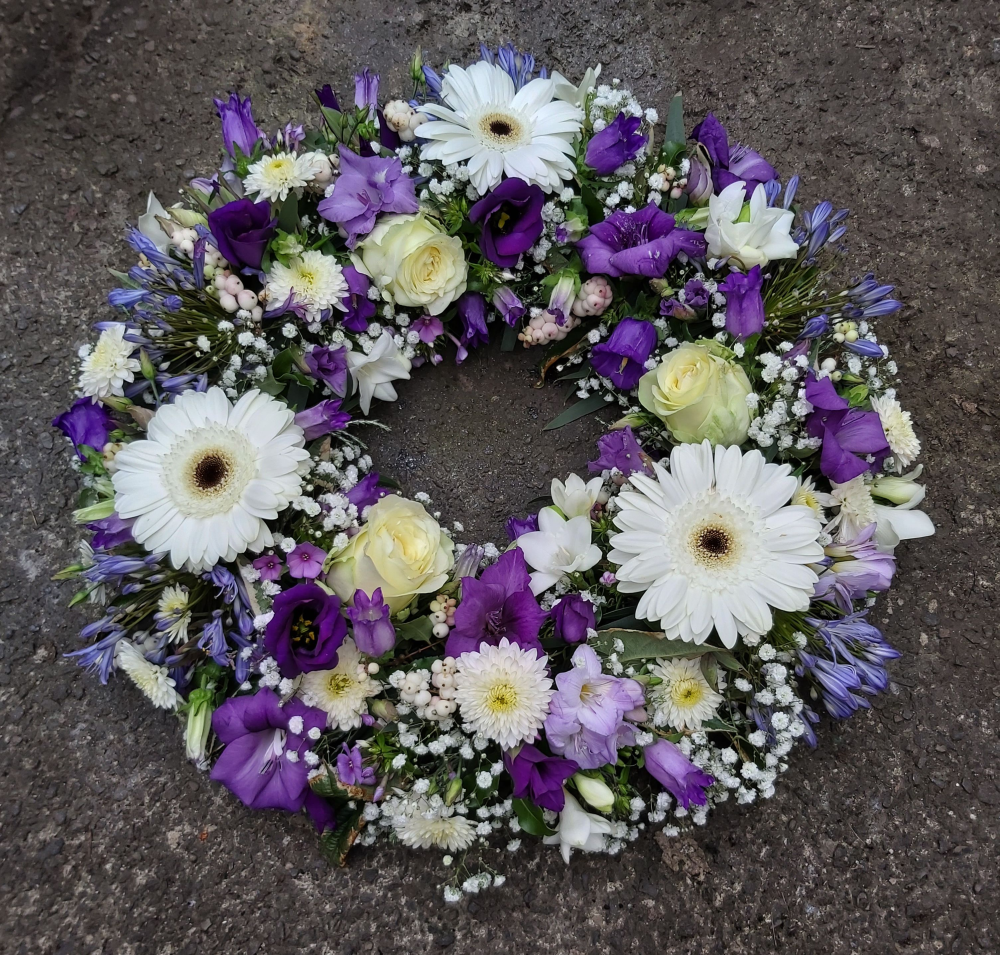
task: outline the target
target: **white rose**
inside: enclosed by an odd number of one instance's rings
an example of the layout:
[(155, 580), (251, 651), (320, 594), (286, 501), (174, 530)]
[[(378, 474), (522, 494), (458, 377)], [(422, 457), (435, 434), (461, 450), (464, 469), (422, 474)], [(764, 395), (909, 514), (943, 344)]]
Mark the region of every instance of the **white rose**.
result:
[(709, 221), (705, 234), (709, 257), (720, 258), (728, 257), (739, 262), (747, 270), (757, 265), (763, 266), (773, 259), (796, 257), (799, 248), (789, 235), (794, 216), (793, 211), (768, 207), (764, 185), (758, 185), (750, 199), (748, 208), (744, 208), (745, 182), (735, 182), (710, 198), (708, 207)]

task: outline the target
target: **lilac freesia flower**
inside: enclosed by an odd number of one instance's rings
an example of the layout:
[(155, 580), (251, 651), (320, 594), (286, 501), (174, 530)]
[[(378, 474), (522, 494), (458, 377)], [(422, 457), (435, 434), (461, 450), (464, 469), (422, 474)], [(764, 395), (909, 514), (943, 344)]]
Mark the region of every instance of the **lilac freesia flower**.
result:
[(633, 473), (639, 472), (651, 475), (653, 471), (649, 463), (649, 457), (643, 451), (631, 427), (627, 426), (625, 428), (613, 430), (601, 436), (598, 440), (599, 457), (595, 460), (587, 463), (590, 471), (617, 470), (627, 477)]
[(500, 286), (494, 293), (492, 302), (504, 322), (509, 326), (514, 327), (518, 325), (526, 312), (526, 308), (516, 294), (506, 286)]
[(364, 765), (362, 752), (357, 745), (350, 748), (344, 743), (336, 761), (336, 774), (341, 783), (348, 786), (375, 786), (376, 778), (374, 767)]
[(577, 243), (586, 269), (591, 273), (619, 277), (626, 275), (639, 275), (649, 278), (661, 278), (677, 254), (682, 252), (694, 258), (705, 254), (706, 242), (702, 233), (676, 228), (674, 217), (662, 211), (651, 203), (634, 213), (616, 211), (604, 221), (591, 226), (590, 234)]
[(719, 286), (719, 291), (726, 295), (726, 330), (741, 341), (762, 331), (765, 323), (764, 305), (761, 290), (763, 281), (760, 266), (756, 265), (746, 274), (735, 271), (730, 273)]
[(347, 232), (347, 246), (353, 249), (359, 237), (370, 232), (374, 226), (376, 218), (380, 213), (416, 213), (419, 207), (413, 180), (403, 173), (401, 161), (395, 157), (363, 157), (340, 145), (340, 174), (335, 182), (332, 194), (319, 203), (317, 210), (322, 217), (339, 225)]
[(233, 265), (242, 268), (259, 269), (265, 252), (277, 229), (277, 218), (272, 216), (270, 204), (266, 201), (256, 202), (246, 198), (232, 201), (208, 213), (208, 226), (220, 252)]
[(712, 178), (716, 194), (736, 181), (746, 182), (746, 194), (751, 196), (757, 185), (774, 180), (777, 176), (775, 169), (756, 152), (738, 143), (730, 147), (726, 130), (713, 114), (709, 113), (702, 122), (693, 129), (691, 135), (705, 150), (711, 162)]
[(257, 127), (253, 117), (250, 97), (242, 99), (235, 93), (231, 93), (227, 103), (217, 98), (213, 100), (222, 124), (222, 136), (225, 148), (231, 157), (235, 158), (237, 147), (246, 157), (251, 155), (257, 142), (266, 139), (265, 133)]
[(131, 531), (134, 520), (123, 520), (115, 512), (107, 517), (87, 525), (90, 530), (95, 532), (91, 542), (94, 549), (111, 550), (124, 543), (134, 540)]
[(228, 698), (212, 715), (212, 728), (225, 747), (210, 774), (211, 779), (220, 782), (251, 809), (279, 809), (294, 813), (306, 808), (320, 832), (335, 825), (333, 806), (312, 792), (308, 784), (309, 767), (303, 757), (313, 744), (307, 735), (310, 730), (323, 730), (328, 722), (326, 713), (293, 697), (283, 707), (277, 695), (270, 688), (262, 688), (254, 695)]
[(591, 364), (600, 376), (609, 378), (617, 389), (628, 391), (636, 387), (640, 378), (645, 372), (645, 363), (653, 352), (657, 339), (656, 329), (651, 323), (626, 316), (615, 328), (607, 341), (596, 344), (591, 350)]
[(359, 108), (368, 107), (370, 111), (374, 111), (378, 104), (378, 94), (380, 78), (379, 74), (372, 74), (369, 68), (365, 67), (361, 73), (355, 75), (355, 105)]
[(52, 425), (62, 431), (72, 442), (80, 459), (85, 460), (81, 448), (86, 446), (100, 452), (108, 441), (108, 435), (115, 425), (105, 406), (89, 397), (84, 397), (75, 401), (71, 407), (52, 420)]
[(504, 268), (514, 268), (522, 254), (528, 251), (542, 234), (543, 226), (541, 212), (545, 199), (540, 186), (508, 177), (471, 207), (468, 218), (474, 223), (482, 223), (480, 249), (488, 260)]
[(647, 136), (638, 132), (643, 118), (636, 116), (627, 116), (620, 111), (615, 119), (591, 139), (586, 150), (585, 163), (602, 176), (609, 175), (622, 165), (635, 159), (647, 142)]
[(348, 286), (348, 295), (344, 301), (346, 308), (341, 324), (349, 330), (360, 333), (365, 331), (377, 312), (377, 304), (367, 296), (371, 286), (369, 278), (353, 266), (349, 265), (343, 268), (343, 276)]
[(410, 329), (418, 334), (421, 341), (425, 344), (433, 344), (437, 338), (444, 334), (444, 325), (440, 318), (436, 316), (425, 315), (418, 318), (410, 324)]
[(252, 566), (258, 571), (261, 580), (272, 581), (278, 580), (284, 571), (284, 567), (279, 557), (274, 553), (263, 555), (252, 562)]
[(594, 629), (596, 624), (594, 605), (579, 594), (566, 594), (556, 603), (551, 612), (556, 638), (571, 644), (584, 643), (587, 639), (588, 631)]
[(457, 657), (462, 653), (477, 651), (483, 642), (496, 647), (504, 637), (526, 650), (535, 648), (541, 653), (541, 644), (537, 636), (546, 617), (530, 590), (530, 577), (523, 553), (517, 548), (504, 553), (496, 563), (485, 570), (479, 580), (472, 576), (462, 578), (462, 599), (455, 613), (455, 625), (449, 634), (445, 650), (446, 655)]
[(370, 597), (362, 590), (355, 591), (352, 605), (346, 612), (353, 625), (355, 644), (361, 652), (373, 657), (378, 657), (390, 651), (395, 644), (395, 630), (390, 621), (390, 608), (384, 601), (381, 588), (377, 588)]
[(505, 531), (511, 542), (516, 541), (522, 534), (539, 531), (538, 517), (536, 513), (525, 518), (520, 518), (516, 516), (509, 517), (505, 524)]
[(378, 486), (380, 476), (378, 472), (372, 471), (366, 475), (352, 488), (344, 492), (347, 500), (358, 509), (359, 513), (389, 493), (389, 489)]
[(644, 749), (645, 765), (646, 771), (674, 796), (680, 806), (686, 809), (693, 805), (704, 805), (707, 801), (705, 790), (714, 783), (714, 778), (697, 767), (686, 757), (677, 745), (666, 740), (660, 739)]
[(315, 583), (309, 582), (296, 585), (278, 595), (273, 602), (273, 616), (266, 628), (264, 642), (265, 649), (277, 662), (282, 676), (291, 679), (303, 673), (332, 668), (336, 665), (339, 648), (347, 634), (346, 622), (340, 612), (342, 602)]
[[(809, 435), (822, 440), (820, 467), (822, 473), (836, 483), (845, 483), (869, 470), (874, 472), (889, 453), (889, 446), (878, 414), (850, 408), (847, 400), (838, 394), (830, 378), (817, 379), (811, 372), (806, 383), (806, 399), (816, 408), (806, 421)], [(872, 456), (873, 460), (869, 463), (864, 456)]]
[(853, 600), (866, 597), (869, 591), (880, 592), (888, 589), (895, 571), (895, 559), (893, 555), (879, 550), (875, 538), (877, 524), (871, 523), (853, 541), (828, 545), (824, 550), (830, 562), (815, 585), (814, 598), (830, 600), (847, 614), (853, 609)]
[(343, 430), (351, 419), (350, 413), (340, 411), (342, 399), (326, 399), (295, 414), (294, 422), (303, 429), (305, 440), (310, 441), (323, 436), (332, 432)]
[(528, 743), (521, 746), (515, 755), (505, 752), (503, 756), (504, 765), (513, 782), (513, 798), (527, 800), (541, 808), (560, 813), (565, 803), (563, 783), (573, 775), (580, 767), (572, 760), (554, 756), (547, 756), (532, 744)]
[(290, 575), (294, 578), (301, 579), (315, 579), (320, 574), (327, 555), (326, 551), (309, 542), (301, 542), (287, 555), (287, 564)]
[(309, 372), (313, 377), (327, 385), (333, 393), (342, 397), (346, 394), (347, 386), (347, 359), (345, 347), (332, 348), (325, 346), (318, 346), (305, 353), (304, 360)]

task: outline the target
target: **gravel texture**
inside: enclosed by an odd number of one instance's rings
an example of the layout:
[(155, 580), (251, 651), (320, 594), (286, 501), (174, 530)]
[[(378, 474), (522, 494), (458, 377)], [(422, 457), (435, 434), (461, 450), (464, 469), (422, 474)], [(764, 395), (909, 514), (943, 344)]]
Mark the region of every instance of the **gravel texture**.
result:
[[(831, 0), (489, 3), (176, 0), (170, 3), (1, 1), (0, 6), (0, 316), (0, 443), (6, 463), (0, 583), (0, 952), (23, 953), (507, 953), (994, 952), (1000, 944), (997, 850), (999, 686), (993, 659), (998, 564), (993, 496), (998, 491), (996, 273), (1000, 44), (996, 0)], [(104, 688), (61, 658), (86, 616), (63, 608), (70, 592), (48, 578), (71, 557), (74, 482), (49, 421), (71, 397), (76, 350), (104, 309), (110, 268), (129, 263), (119, 232), (152, 187), (167, 201), (182, 179), (211, 168), (218, 142), (210, 96), (239, 85), (268, 124), (306, 116), (309, 90), (327, 80), (347, 90), (353, 66), (369, 63), (402, 88), (407, 58), (418, 43), (433, 62), (470, 57), (478, 40), (511, 38), (573, 74), (597, 59), (661, 109), (682, 83), (690, 118), (712, 107), (737, 135), (803, 176), (801, 195), (852, 207), (849, 271), (872, 266), (900, 288), (909, 308), (882, 327), (908, 384), (903, 395), (923, 433), (935, 540), (902, 549), (898, 584), (874, 614), (902, 655), (891, 691), (848, 725), (824, 725), (818, 752), (798, 758), (771, 803), (748, 809), (727, 806), (692, 838), (665, 844), (646, 839), (619, 858), (577, 857), (568, 869), (554, 851), (529, 849), (506, 861), (508, 886), (450, 907), (441, 903), (436, 855), (363, 849), (342, 872), (325, 867), (306, 819), (251, 813), (184, 762), (178, 722), (152, 710), (120, 680)], [(410, 382), (386, 420), (396, 431), (377, 442), (380, 464), (481, 536), (497, 536), (504, 516), (543, 492), (548, 479), (586, 461), (599, 422), (581, 422), (549, 438), (539, 428), (563, 406), (559, 389), (534, 390), (531, 355), (493, 351)]]

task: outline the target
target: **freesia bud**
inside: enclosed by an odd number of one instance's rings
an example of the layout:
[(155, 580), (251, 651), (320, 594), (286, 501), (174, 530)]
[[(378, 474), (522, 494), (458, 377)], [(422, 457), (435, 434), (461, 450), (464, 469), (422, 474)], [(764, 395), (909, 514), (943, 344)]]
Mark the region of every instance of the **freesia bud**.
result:
[(145, 349), (140, 349), (140, 361), (141, 371), (144, 377), (150, 381), (154, 380), (156, 375), (156, 370)]
[(606, 813), (612, 810), (614, 803), (614, 793), (603, 780), (577, 773), (571, 778), (578, 792), (585, 802), (598, 811)]
[(398, 715), (394, 704), (387, 700), (381, 699), (377, 699), (369, 704), (369, 710), (375, 717), (387, 723), (395, 721)]
[(452, 805), (458, 798), (462, 791), (462, 782), (461, 778), (456, 776), (449, 784), (446, 791), (444, 799), (446, 805)]
[(194, 689), (189, 696), (187, 710), (187, 720), (185, 734), (185, 747), (187, 757), (198, 765), (206, 761), (208, 736), (211, 729), (211, 719), (214, 708), (211, 704), (213, 693), (210, 689)]
[(122, 396), (112, 396), (104, 396), (100, 399), (103, 404), (115, 411), (124, 412), (133, 404), (131, 400)]
[(714, 189), (710, 162), (704, 147), (698, 143), (689, 157), (690, 163), (686, 189), (691, 204), (695, 206), (706, 206), (713, 193)]
[(896, 505), (910, 505), (914, 508), (922, 500), (926, 492), (923, 486), (915, 483), (922, 471), (922, 464), (905, 476), (880, 475), (873, 481), (870, 489), (873, 496), (890, 502)]

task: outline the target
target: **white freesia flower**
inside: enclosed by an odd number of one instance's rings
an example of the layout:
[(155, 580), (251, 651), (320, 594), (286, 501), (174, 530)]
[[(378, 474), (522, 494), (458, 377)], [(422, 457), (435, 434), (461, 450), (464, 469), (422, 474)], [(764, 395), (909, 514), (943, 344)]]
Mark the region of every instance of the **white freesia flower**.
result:
[(174, 711), (183, 700), (175, 689), (175, 681), (170, 677), (167, 667), (150, 663), (136, 646), (128, 640), (123, 639), (116, 645), (115, 658), (117, 666), (125, 672), (156, 707)]
[(373, 396), (387, 402), (396, 400), (397, 394), (392, 384), (394, 380), (409, 379), (410, 375), (411, 363), (403, 354), (389, 330), (384, 330), (369, 354), (365, 354), (361, 349), (347, 351), (348, 366), (354, 383), (354, 391), (360, 393), (360, 404), (364, 414), (368, 414)]
[(168, 219), (168, 213), (151, 190), (147, 198), (147, 208), (145, 213), (138, 218), (138, 228), (141, 234), (150, 239), (161, 253), (166, 253), (169, 246), (170, 238), (157, 219)]
[(136, 348), (135, 344), (125, 340), (126, 325), (116, 324), (102, 331), (96, 345), (82, 361), (79, 387), (84, 394), (94, 398), (123, 395), (124, 382), (133, 382), (135, 374), (141, 367), (139, 359), (131, 357)]
[(600, 496), (603, 482), (601, 477), (596, 477), (586, 483), (578, 474), (570, 474), (565, 483), (557, 479), (553, 479), (551, 486), (551, 496), (555, 505), (568, 518), (583, 516), (589, 518), (590, 512)]
[(578, 107), (583, 107), (589, 92), (595, 87), (603, 66), (599, 65), (588, 68), (580, 84), (576, 86), (559, 71), (552, 71), (551, 78), (555, 84), (555, 98)]
[(578, 801), (564, 787), (565, 805), (559, 816), (558, 830), (554, 835), (544, 837), (544, 843), (550, 845), (559, 845), (565, 863), (569, 864), (573, 848), (586, 852), (599, 852), (605, 849), (607, 838), (612, 829), (611, 821), (601, 816), (585, 811)]
[(535, 570), (530, 574), (532, 592), (536, 596), (562, 579), (568, 574), (588, 570), (600, 561), (602, 555), (599, 547), (592, 543), (592, 525), (588, 516), (581, 516), (565, 519), (552, 507), (541, 508), (538, 517), (540, 530), (520, 535), (515, 544), (523, 551), (527, 564)]
[(758, 185), (749, 200), (749, 219), (742, 222), (745, 194), (745, 183), (736, 181), (709, 199), (709, 223), (705, 232), (709, 257), (737, 260), (746, 270), (758, 265), (765, 266), (770, 260), (793, 257), (798, 254), (798, 247), (789, 234), (794, 216), (792, 211), (768, 206), (764, 185)]
[(578, 772), (572, 778), (577, 790), (586, 803), (600, 812), (608, 813), (613, 809), (615, 800), (614, 792), (610, 788), (602, 779), (588, 776)]

